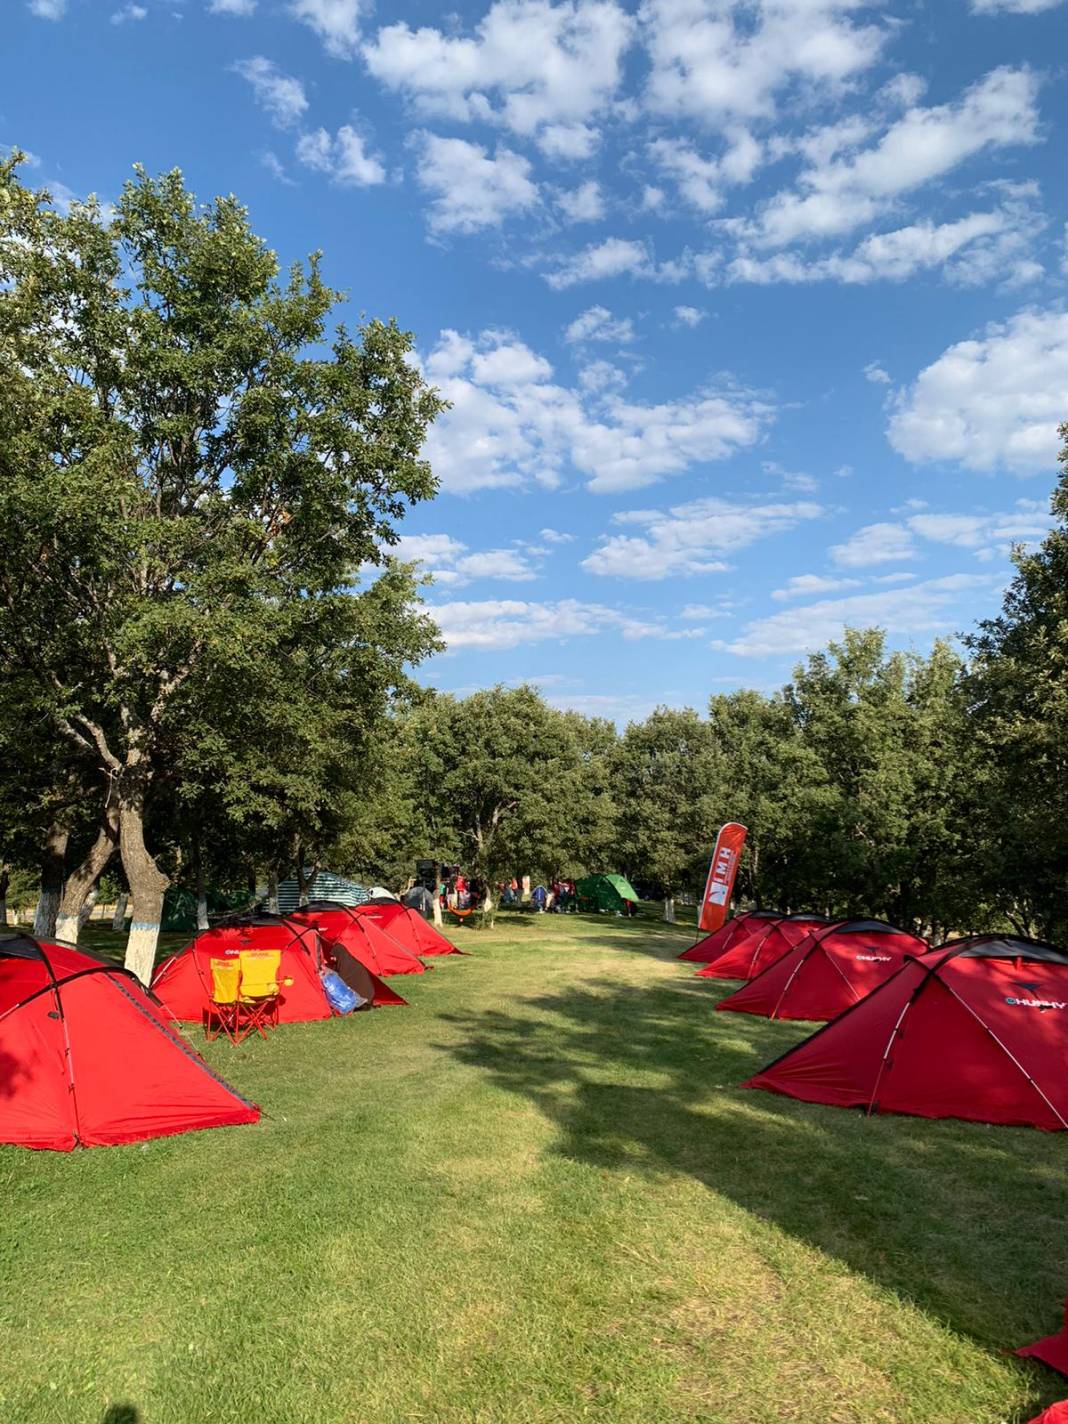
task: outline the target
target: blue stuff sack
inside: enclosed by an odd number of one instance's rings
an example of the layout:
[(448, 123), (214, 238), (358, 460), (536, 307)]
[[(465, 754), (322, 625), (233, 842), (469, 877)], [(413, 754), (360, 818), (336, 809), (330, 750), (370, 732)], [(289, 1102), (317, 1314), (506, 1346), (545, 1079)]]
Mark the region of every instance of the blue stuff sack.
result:
[(325, 994), (333, 1012), (338, 1015), (349, 1015), (364, 1002), (358, 994), (342, 980), (339, 974), (334, 970), (322, 968), (320, 974)]

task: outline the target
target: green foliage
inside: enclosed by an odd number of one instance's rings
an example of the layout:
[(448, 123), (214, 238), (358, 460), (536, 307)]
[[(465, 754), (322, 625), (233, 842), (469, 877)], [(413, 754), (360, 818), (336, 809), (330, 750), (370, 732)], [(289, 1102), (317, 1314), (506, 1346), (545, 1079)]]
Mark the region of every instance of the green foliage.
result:
[[(975, 659), (967, 684), (971, 725), (978, 750), (979, 775), (974, 810), (984, 877), (993, 887), (998, 908), (1018, 924), (1064, 942), (1068, 935), (1068, 444), (1061, 453), (1062, 474), (1051, 504), (1058, 523), (1037, 551), (1016, 557), (1017, 574), (1006, 594), (1001, 616), (983, 623), (968, 642)], [(1060, 432), (1068, 442), (1068, 424)]]
[(318, 257), (279, 280), (275, 257), (251, 230), (245, 210), (230, 196), (200, 207), (177, 171), (154, 180), (139, 170), (109, 214), (94, 199), (62, 211), (19, 182), (14, 161), (0, 167), (0, 657), (11, 673), (34, 680), (56, 730), (114, 781), (121, 812), (123, 855), (134, 896), (157, 903), (163, 886), (141, 838), (146, 811), (162, 826), (211, 818), (229, 844), (250, 826), (249, 851), (263, 853), (268, 841), (324, 838), (339, 766), (353, 767), (411, 663), (436, 646), (432, 625), (414, 609), (415, 586), (402, 569), (368, 587), (359, 570), (382, 563), (404, 510), (434, 493), (434, 479), (419, 449), (441, 403), (409, 359), (413, 339), (391, 322), (369, 321), (354, 335), (327, 322), (339, 296), (322, 281)]
[(694, 710), (657, 709), (642, 723), (629, 724), (613, 757), (613, 781), (618, 807), (618, 858), (631, 876), (655, 882), (666, 897), (700, 878), (702, 859), (706, 867), (723, 804), (716, 775), (717, 767), (709, 727)]

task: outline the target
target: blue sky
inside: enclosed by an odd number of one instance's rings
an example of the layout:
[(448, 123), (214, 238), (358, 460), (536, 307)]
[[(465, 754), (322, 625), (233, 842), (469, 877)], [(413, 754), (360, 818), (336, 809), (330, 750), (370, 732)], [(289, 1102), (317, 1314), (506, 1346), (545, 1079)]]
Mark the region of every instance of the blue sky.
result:
[(703, 706), (709, 693), (741, 685), (777, 687), (801, 655), (853, 624), (882, 624), (896, 646), (922, 648), (997, 608), (1012, 542), (1041, 538), (1056, 468), (1057, 422), (1068, 418), (1068, 104), (1063, 70), (1068, 8), (1061, 0), (958, 0), (881, 7), (854, 0), (573, 0), (496, 0), (448, 12), (419, 0), (7, 0), (0, 142), (32, 153), (31, 179), (63, 195), (115, 195), (135, 161), (155, 171), (179, 165), (201, 197), (234, 191), (284, 263), (322, 248), (328, 280), (348, 293), (350, 312), (396, 318), (415, 332), (424, 369), (453, 403), (429, 444), (442, 493), (406, 521), (402, 551), (435, 574), (428, 596), (450, 645), (422, 674), (448, 690), (533, 679), (554, 702), (626, 721), (660, 703)]

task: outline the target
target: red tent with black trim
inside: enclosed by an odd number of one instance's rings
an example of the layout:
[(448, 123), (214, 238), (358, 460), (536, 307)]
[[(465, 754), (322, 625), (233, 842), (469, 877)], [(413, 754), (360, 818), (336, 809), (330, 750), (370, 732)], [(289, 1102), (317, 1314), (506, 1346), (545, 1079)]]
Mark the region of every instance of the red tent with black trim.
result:
[[(301, 924), (291, 917), (255, 912), (224, 921), (203, 933), (158, 966), (152, 979), (152, 990), (168, 1010), (181, 1022), (201, 1022), (212, 994), (211, 959), (226, 959), (248, 950), (280, 951), (280, 979), (279, 1022), (284, 1023), (317, 1021), (330, 1018), (333, 1012), (325, 993), (319, 971), (325, 958), (319, 934), (313, 927)], [(387, 987), (372, 977), (373, 1004), (396, 1002)]]
[(907, 956), (924, 954), (930, 946), (922, 939), (879, 920), (860, 919), (839, 921), (810, 930), (791, 950), (717, 1005), (717, 1009), (748, 1013), (775, 1019), (821, 1020), (834, 1018), (867, 995), (899, 969)]
[(775, 920), (754, 936), (744, 938), (697, 972), (697, 977), (750, 980), (781, 958), (812, 930), (833, 923), (827, 917), (809, 913), (797, 913)]
[(370, 901), (354, 907), (357, 915), (362, 919), (371, 921), (403, 947), (420, 956), (456, 955), (465, 953), (459, 949), (414, 909), (396, 901)]
[(699, 941), (678, 956), (680, 960), (707, 964), (733, 947), (741, 947), (752, 938), (761, 935), (770, 925), (783, 917), (783, 912), (769, 909), (749, 911), (727, 921), (722, 927)]
[(1029, 1345), (1019, 1347), (1014, 1353), (1019, 1356), (1035, 1358), (1063, 1374), (1068, 1375), (1068, 1301), (1066, 1301), (1064, 1323), (1061, 1330), (1052, 1335), (1043, 1338)]
[(230, 1088), (176, 1031), (172, 1021), (130, 972), (69, 946), (18, 933), (0, 936), (0, 1141), (31, 1148), (68, 1151), (80, 1146), (116, 1145), (206, 1128), (256, 1122), (261, 1111)]
[(746, 1086), (767, 1089), (806, 1101), (939, 1118), (945, 1117), (1056, 1130), (1068, 1128), (1068, 954), (1050, 945), (1009, 936), (983, 935), (949, 943), (918, 958), (908, 957), (895, 974), (866, 998), (752, 1078)]
[(299, 923), (318, 931), (327, 947), (342, 946), (373, 973), (384, 978), (395, 975), (426, 973), (426, 967), (416, 955), (381, 930), (377, 924), (364, 918), (352, 907), (331, 900), (316, 900), (290, 914)]

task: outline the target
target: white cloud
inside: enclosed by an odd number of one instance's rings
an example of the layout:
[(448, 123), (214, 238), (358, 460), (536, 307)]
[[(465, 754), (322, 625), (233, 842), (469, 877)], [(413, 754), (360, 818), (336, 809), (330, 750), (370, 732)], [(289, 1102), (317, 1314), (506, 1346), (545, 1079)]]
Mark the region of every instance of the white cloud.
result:
[(931, 107), (913, 106), (890, 125), (875, 144), (817, 162), (802, 173), (796, 189), (781, 192), (769, 200), (755, 222), (735, 224), (737, 231), (759, 247), (781, 247), (799, 240), (839, 236), (876, 219), (900, 196), (943, 176), (984, 149), (1034, 143), (1038, 139), (1037, 78), (1029, 69), (1004, 67), (995, 69), (967, 89), (958, 101)]
[(878, 362), (874, 361), (867, 364), (863, 369), (863, 373), (866, 379), (873, 384), (886, 385), (891, 383), (891, 377)]
[(515, 600), (453, 601), (431, 606), (428, 610), (441, 631), (450, 650), (461, 648), (500, 650), (547, 639), (559, 641), (578, 636), (587, 637), (611, 630), (631, 641), (652, 637), (660, 639), (693, 638), (696, 630), (671, 630), (661, 620), (635, 617), (617, 609), (572, 599), (543, 603)]
[(679, 305), (674, 308), (674, 314), (677, 321), (683, 325), (692, 329), (697, 327), (707, 316), (707, 312), (702, 309), (686, 305)]
[(893, 636), (952, 633), (958, 621), (971, 621), (974, 617), (974, 599), (993, 590), (998, 581), (982, 575), (956, 574), (902, 587), (888, 587), (879, 591), (825, 600), (778, 613), (749, 623), (737, 639), (714, 645), (741, 656), (758, 657), (814, 651), (841, 637), (844, 627), (881, 626)]
[(724, 152), (719, 157), (705, 158), (685, 139), (657, 139), (648, 144), (648, 153), (659, 169), (674, 181), (680, 197), (700, 214), (709, 214), (718, 210), (725, 200), (724, 190), (730, 186), (749, 183), (763, 159), (763, 147), (745, 128), (739, 128), (729, 134)]
[(543, 528), (540, 532), (540, 538), (547, 543), (553, 545), (574, 542), (576, 537), (573, 533), (558, 531), (551, 528)]
[(364, 138), (349, 125), (343, 125), (333, 139), (323, 127), (301, 135), (296, 146), (296, 156), (302, 164), (329, 175), (333, 181), (343, 186), (371, 186), (383, 183), (386, 177), (386, 171), (380, 159), (367, 151)]
[(864, 568), (876, 564), (910, 559), (916, 556), (914, 541), (908, 530), (899, 524), (883, 522), (868, 525), (860, 529), (845, 542), (831, 548), (830, 555), (833, 564), (843, 568)]
[(654, 270), (646, 244), (639, 241), (611, 237), (598, 244), (593, 244), (569, 258), (562, 259), (553, 271), (546, 274), (545, 280), (557, 291), (583, 282), (606, 279), (623, 275), (650, 276)]
[(209, 13), (234, 17), (250, 17), (256, 10), (256, 0), (210, 0), (208, 7)]
[(63, 18), (66, 12), (67, 0), (29, 0), (28, 8), (33, 15), (46, 20), (57, 21)]
[(492, 157), (484, 147), (459, 139), (424, 133), (416, 138), (420, 148), (417, 166), (417, 178), (421, 187), (432, 195), (427, 220), (433, 231), (471, 233), (483, 228), (498, 226), (510, 215), (528, 210), (538, 203), (538, 189), (529, 177), (531, 166), (526, 158), (501, 146)]
[(689, 117), (705, 124), (722, 124), (740, 118), (769, 117), (774, 113), (777, 93), (801, 82), (807, 90), (835, 88), (873, 65), (883, 44), (883, 29), (854, 22), (855, 0), (647, 0), (641, 11), (652, 66), (647, 97), (651, 107), (663, 113)]
[(579, 373), (579, 381), (584, 390), (593, 393), (605, 392), (611, 390), (622, 390), (628, 383), (628, 374), (619, 367), (606, 360), (595, 360), (583, 366)]
[[(865, 284), (877, 281), (903, 281), (923, 271), (939, 269), (948, 281), (966, 287), (992, 282), (1015, 286), (1042, 275), (1043, 269), (1031, 256), (1034, 241), (1044, 226), (1044, 218), (1034, 202), (1035, 192), (1027, 184), (1010, 189), (999, 207), (938, 225), (926, 219), (891, 231), (871, 234), (851, 250), (809, 259), (788, 251), (760, 257), (744, 250), (727, 264), (721, 276), (728, 281), (762, 284), (836, 281), (848, 284)], [(708, 276), (715, 281), (720, 275), (714, 268)]]
[(117, 25), (144, 20), (147, 16), (148, 10), (143, 6), (135, 3), (131, 3), (112, 13), (110, 17), (110, 23)]
[(847, 588), (860, 586), (862, 581), (852, 578), (807, 574), (791, 577), (783, 587), (773, 591), (771, 595), (773, 600), (781, 602), (789, 601), (801, 597), (810, 597)]
[(1006, 13), (1019, 14), (1037, 14), (1056, 7), (1063, 0), (971, 0), (971, 8), (975, 13), (984, 14)]
[(233, 64), (234, 70), (250, 84), (257, 102), (269, 115), (273, 123), (281, 127), (290, 126), (298, 121), (309, 105), (301, 81), (280, 71), (273, 62), (262, 56), (256, 56)]
[(1023, 310), (1004, 323), (989, 325), (981, 336), (951, 345), (898, 398), (886, 433), (893, 448), (910, 461), (953, 460), (972, 470), (1006, 469), (1020, 476), (1054, 468), (1059, 445), (1057, 427), (1068, 411), (1068, 314), (1056, 311)]
[(574, 123), (570, 124), (548, 124), (540, 130), (537, 137), (538, 146), (547, 158), (573, 162), (590, 158), (598, 147), (600, 136), (598, 130), (587, 124)]
[(338, 58), (351, 58), (356, 52), (359, 36), (359, 18), (363, 0), (291, 0), (289, 8), (292, 15), (312, 28), (322, 41), (328, 52)]
[(512, 582), (528, 582), (538, 577), (538, 568), (530, 561), (539, 557), (537, 551), (529, 549), (501, 548), (470, 552), (467, 545), (447, 534), (402, 536), (389, 552), (402, 561), (421, 563), (437, 585), (459, 587), (478, 579), (494, 579)]
[(1007, 555), (1014, 544), (1032, 545), (1042, 540), (1052, 527), (1053, 519), (1048, 506), (1041, 501), (1019, 500), (1010, 512), (998, 514), (917, 514), (907, 520), (910, 530), (924, 539), (969, 550), (983, 560)]
[(556, 196), (556, 203), (566, 220), (573, 223), (599, 220), (605, 216), (605, 201), (599, 185), (596, 181), (591, 180), (583, 183), (573, 190), (559, 192)]
[(727, 385), (701, 390), (688, 397), (652, 405), (626, 400), (597, 382), (593, 390), (565, 387), (553, 381), (551, 364), (507, 333), (487, 331), (475, 340), (447, 330), (424, 362), (427, 376), (453, 405), (432, 426), (425, 451), (445, 488), (454, 492), (537, 483), (554, 488), (569, 469), (587, 477), (588, 488), (597, 494), (637, 488), (702, 463), (721, 459), (756, 443), (773, 414), (770, 404), (750, 392)]
[(273, 151), (268, 150), (263, 153), (260, 160), (264, 168), (278, 181), (286, 185), (293, 186), (294, 180), (290, 178), (284, 166), (277, 156)]
[(607, 536), (598, 548), (582, 562), (582, 567), (592, 574), (646, 580), (723, 571), (730, 567), (724, 558), (750, 545), (820, 516), (824, 511), (814, 503), (735, 504), (713, 497), (695, 500), (663, 511), (633, 511), (616, 517), (616, 522), (638, 525), (645, 530), (641, 536), (617, 535)]
[(625, 344), (634, 341), (633, 323), (630, 318), (615, 318), (609, 309), (596, 304), (582, 313), (569, 324), (564, 333), (564, 340), (569, 343), (579, 343), (600, 341)]
[(429, 26), (414, 30), (402, 22), (385, 27), (363, 49), (368, 68), (381, 83), (409, 97), (420, 113), (459, 122), (495, 122), (525, 137), (537, 137), (550, 155), (569, 158), (589, 156), (596, 139), (586, 124), (606, 107), (618, 88), (622, 74), (621, 61), (632, 35), (633, 23), (616, 0), (569, 0), (555, 5), (548, 0), (496, 0), (471, 35), (450, 35)]

